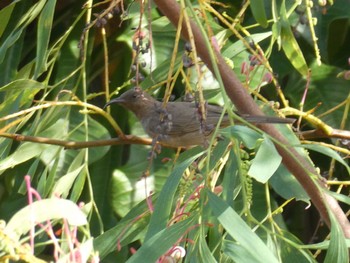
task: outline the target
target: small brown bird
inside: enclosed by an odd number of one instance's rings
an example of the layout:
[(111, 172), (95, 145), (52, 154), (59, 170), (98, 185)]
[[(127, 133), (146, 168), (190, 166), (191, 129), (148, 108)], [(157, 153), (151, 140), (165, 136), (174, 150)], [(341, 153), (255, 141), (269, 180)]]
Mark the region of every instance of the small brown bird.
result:
[[(165, 109), (162, 102), (156, 100), (141, 89), (137, 87), (125, 92), (119, 97), (108, 102), (105, 107), (115, 103), (119, 104), (133, 112), (140, 121), (144, 129), (149, 136), (165, 145), (173, 147), (186, 147), (198, 145), (205, 145), (210, 138), (220, 118), (223, 108), (215, 105), (206, 105), (206, 120), (201, 122), (201, 113), (195, 103), (185, 102), (167, 102)], [(245, 120), (252, 123), (293, 123), (294, 119), (265, 116), (259, 116), (239, 115)], [(225, 127), (230, 125), (229, 116), (225, 115), (219, 127)]]

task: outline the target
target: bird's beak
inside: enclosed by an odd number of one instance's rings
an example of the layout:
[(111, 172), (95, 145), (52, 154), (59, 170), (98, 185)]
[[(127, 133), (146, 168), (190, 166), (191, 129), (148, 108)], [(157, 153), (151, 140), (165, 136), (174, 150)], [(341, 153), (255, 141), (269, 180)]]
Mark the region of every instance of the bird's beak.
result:
[(106, 109), (109, 105), (113, 104), (117, 103), (115, 104), (123, 103), (125, 100), (119, 97), (114, 99), (113, 99), (108, 102), (107, 103), (103, 108), (104, 109)]

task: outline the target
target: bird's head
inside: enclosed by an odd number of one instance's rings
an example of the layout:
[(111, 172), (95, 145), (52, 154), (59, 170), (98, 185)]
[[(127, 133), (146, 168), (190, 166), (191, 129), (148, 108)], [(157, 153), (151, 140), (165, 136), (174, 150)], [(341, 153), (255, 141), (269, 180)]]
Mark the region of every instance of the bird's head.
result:
[(149, 107), (154, 107), (155, 99), (138, 87), (129, 90), (125, 92), (120, 96), (108, 102), (104, 107), (105, 108), (110, 105), (113, 104), (119, 104), (136, 114), (136, 116), (140, 117), (144, 113), (146, 112)]

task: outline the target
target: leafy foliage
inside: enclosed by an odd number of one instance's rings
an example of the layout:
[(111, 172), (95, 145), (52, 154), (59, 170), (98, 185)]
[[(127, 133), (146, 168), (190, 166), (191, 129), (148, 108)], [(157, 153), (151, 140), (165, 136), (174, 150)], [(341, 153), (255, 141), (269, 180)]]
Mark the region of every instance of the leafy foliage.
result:
[[(284, 166), (270, 136), (248, 123), (215, 130), (216, 134), (206, 147), (199, 146), (183, 151), (158, 147), (145, 139), (125, 137), (123, 133), (142, 137), (146, 135), (135, 117), (118, 106), (104, 110), (102, 106), (114, 96), (137, 85), (158, 98), (184, 97), (223, 105), (235, 123), (236, 117), (220, 83), (196, 55), (196, 47), (180, 39), (179, 32), (151, 2), (118, 0), (102, 2), (39, 0), (0, 3), (0, 212), (0, 260), (35, 262), (49, 261), (66, 262), (156, 262), (284, 262), (348, 262), (348, 243), (336, 219), (331, 216), (332, 225), (330, 231), (321, 226), (321, 222), (302, 186)], [(319, 130), (339, 129), (346, 135), (348, 130), (350, 33), (349, 28), (350, 6), (346, 0), (330, 1), (250, 1), (178, 1), (182, 8), (182, 20), (195, 20), (205, 33), (205, 43), (194, 43), (219, 49), (234, 72), (268, 115), (292, 115), (305, 118), (293, 128), (279, 124), (278, 129), (324, 177), (333, 196), (345, 204), (349, 204), (347, 185), (349, 173), (348, 158), (348, 137), (311, 140), (300, 140), (297, 135), (315, 126)]]

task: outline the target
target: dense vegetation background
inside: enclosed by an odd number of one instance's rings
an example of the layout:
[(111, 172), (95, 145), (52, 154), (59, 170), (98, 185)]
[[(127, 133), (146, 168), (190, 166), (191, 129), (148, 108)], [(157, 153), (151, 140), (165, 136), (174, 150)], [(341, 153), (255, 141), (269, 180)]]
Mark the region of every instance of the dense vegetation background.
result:
[[(159, 153), (146, 139), (122, 137), (122, 133), (146, 137), (140, 124), (131, 113), (118, 106), (103, 110), (105, 103), (126, 90), (138, 85), (159, 99), (171, 93), (174, 100), (184, 97), (204, 98), (212, 103), (230, 105), (222, 86), (196, 55), (196, 48), (180, 38), (177, 30), (153, 3), (138, 1), (27, 1), (0, 1), (0, 217), (3, 221), (0, 230), (0, 260), (85, 262), (156, 262), (295, 262), (348, 262), (348, 243), (336, 219), (331, 217), (332, 229), (327, 228), (301, 185), (283, 165), (270, 137), (253, 126), (233, 126), (220, 131), (220, 141), (211, 141), (208, 148), (198, 147), (184, 151), (162, 147)], [(263, 110), (269, 114), (287, 115), (299, 119), (292, 128), (282, 124), (278, 128), (312, 165), (317, 168), (331, 194), (341, 202), (344, 213), (348, 213), (349, 155), (349, 129), (350, 29), (350, 0), (322, 1), (184, 1), (179, 1), (183, 9), (182, 19), (195, 21), (205, 35), (206, 42), (201, 44), (220, 49), (226, 61)]]

